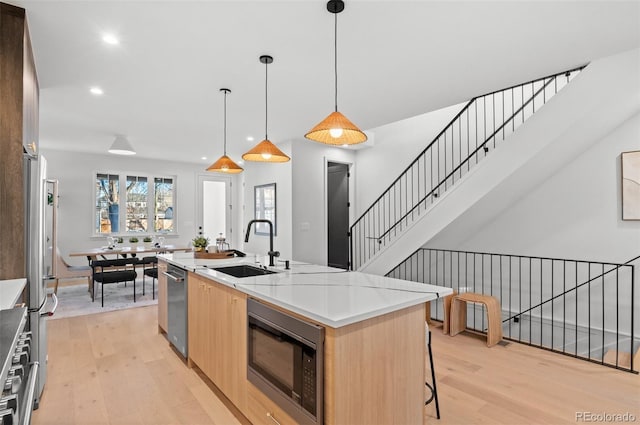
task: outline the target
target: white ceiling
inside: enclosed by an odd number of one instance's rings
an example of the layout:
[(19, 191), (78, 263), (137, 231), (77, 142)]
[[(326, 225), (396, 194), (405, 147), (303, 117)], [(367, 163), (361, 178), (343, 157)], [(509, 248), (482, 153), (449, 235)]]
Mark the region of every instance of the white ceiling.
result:
[[(303, 139), (303, 134), (333, 110), (333, 15), (326, 11), (325, 0), (255, 1), (5, 1), (26, 8), (40, 83), (40, 142), (42, 148), (105, 153), (118, 133), (127, 136), (141, 157), (195, 162), (207, 165), (222, 154), (223, 126), (223, 86), (232, 90), (228, 97), (228, 152), (235, 159), (264, 137), (264, 67), (257, 58), (264, 53), (275, 57), (269, 68), (269, 138), (275, 143)], [(465, 101), (477, 95), (575, 67), (596, 59), (640, 46), (640, 1), (381, 1), (347, 0), (345, 11), (338, 15), (339, 110), (364, 130)], [(105, 31), (119, 36), (120, 45), (111, 47), (101, 41)], [(90, 86), (100, 86), (106, 93), (99, 98), (89, 93)], [(248, 135), (256, 137), (254, 143), (246, 140)]]

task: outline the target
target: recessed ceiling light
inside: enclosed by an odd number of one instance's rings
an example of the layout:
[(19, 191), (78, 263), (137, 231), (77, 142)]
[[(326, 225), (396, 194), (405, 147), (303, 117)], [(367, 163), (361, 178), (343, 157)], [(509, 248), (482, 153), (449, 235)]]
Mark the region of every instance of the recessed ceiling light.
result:
[(200, 158), (203, 160), (206, 160), (207, 158), (208, 157), (204, 156)]
[(254, 137), (250, 136), (249, 135), (246, 139), (246, 140), (251, 142), (254, 141)]
[(243, 165), (244, 163), (244, 161), (242, 160), (238, 160), (238, 164)]
[(347, 144), (343, 144), (342, 147), (348, 148), (350, 146)]
[(100, 95), (104, 94), (103, 90), (99, 87), (91, 87), (90, 90), (91, 93), (95, 95)]
[(115, 45), (119, 44), (119, 40), (112, 34), (104, 34), (102, 38), (102, 40), (106, 43), (111, 45)]

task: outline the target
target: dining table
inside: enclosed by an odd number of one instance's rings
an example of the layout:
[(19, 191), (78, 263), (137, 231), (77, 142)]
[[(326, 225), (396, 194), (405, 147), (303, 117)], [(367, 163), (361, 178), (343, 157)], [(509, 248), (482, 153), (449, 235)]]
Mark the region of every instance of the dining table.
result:
[(118, 246), (112, 247), (106, 246), (95, 248), (90, 248), (83, 250), (74, 251), (69, 253), (70, 257), (86, 256), (89, 261), (97, 260), (97, 257), (107, 258), (107, 256), (124, 256), (132, 256), (136, 257), (142, 254), (155, 253), (171, 253), (179, 251), (189, 252), (193, 248), (189, 246), (181, 246), (171, 245), (167, 245), (151, 246), (137, 245), (139, 246)]

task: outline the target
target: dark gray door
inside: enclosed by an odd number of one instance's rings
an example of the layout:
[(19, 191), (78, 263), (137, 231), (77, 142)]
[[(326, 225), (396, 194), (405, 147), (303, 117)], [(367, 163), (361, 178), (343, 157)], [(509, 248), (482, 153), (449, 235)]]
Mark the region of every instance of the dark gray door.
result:
[(329, 162), (327, 166), (328, 218), (328, 266), (333, 267), (348, 269), (349, 259), (349, 240), (348, 236), (349, 226), (349, 221), (348, 164), (343, 164)]

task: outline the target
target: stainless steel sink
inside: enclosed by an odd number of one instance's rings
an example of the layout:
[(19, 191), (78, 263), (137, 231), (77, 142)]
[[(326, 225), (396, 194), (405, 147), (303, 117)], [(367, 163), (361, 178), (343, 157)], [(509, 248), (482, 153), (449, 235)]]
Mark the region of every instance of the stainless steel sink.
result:
[(276, 272), (264, 269), (249, 265), (243, 264), (245, 265), (241, 265), (222, 267), (216, 267), (211, 269), (222, 273), (230, 275), (237, 278), (243, 278), (276, 273)]

